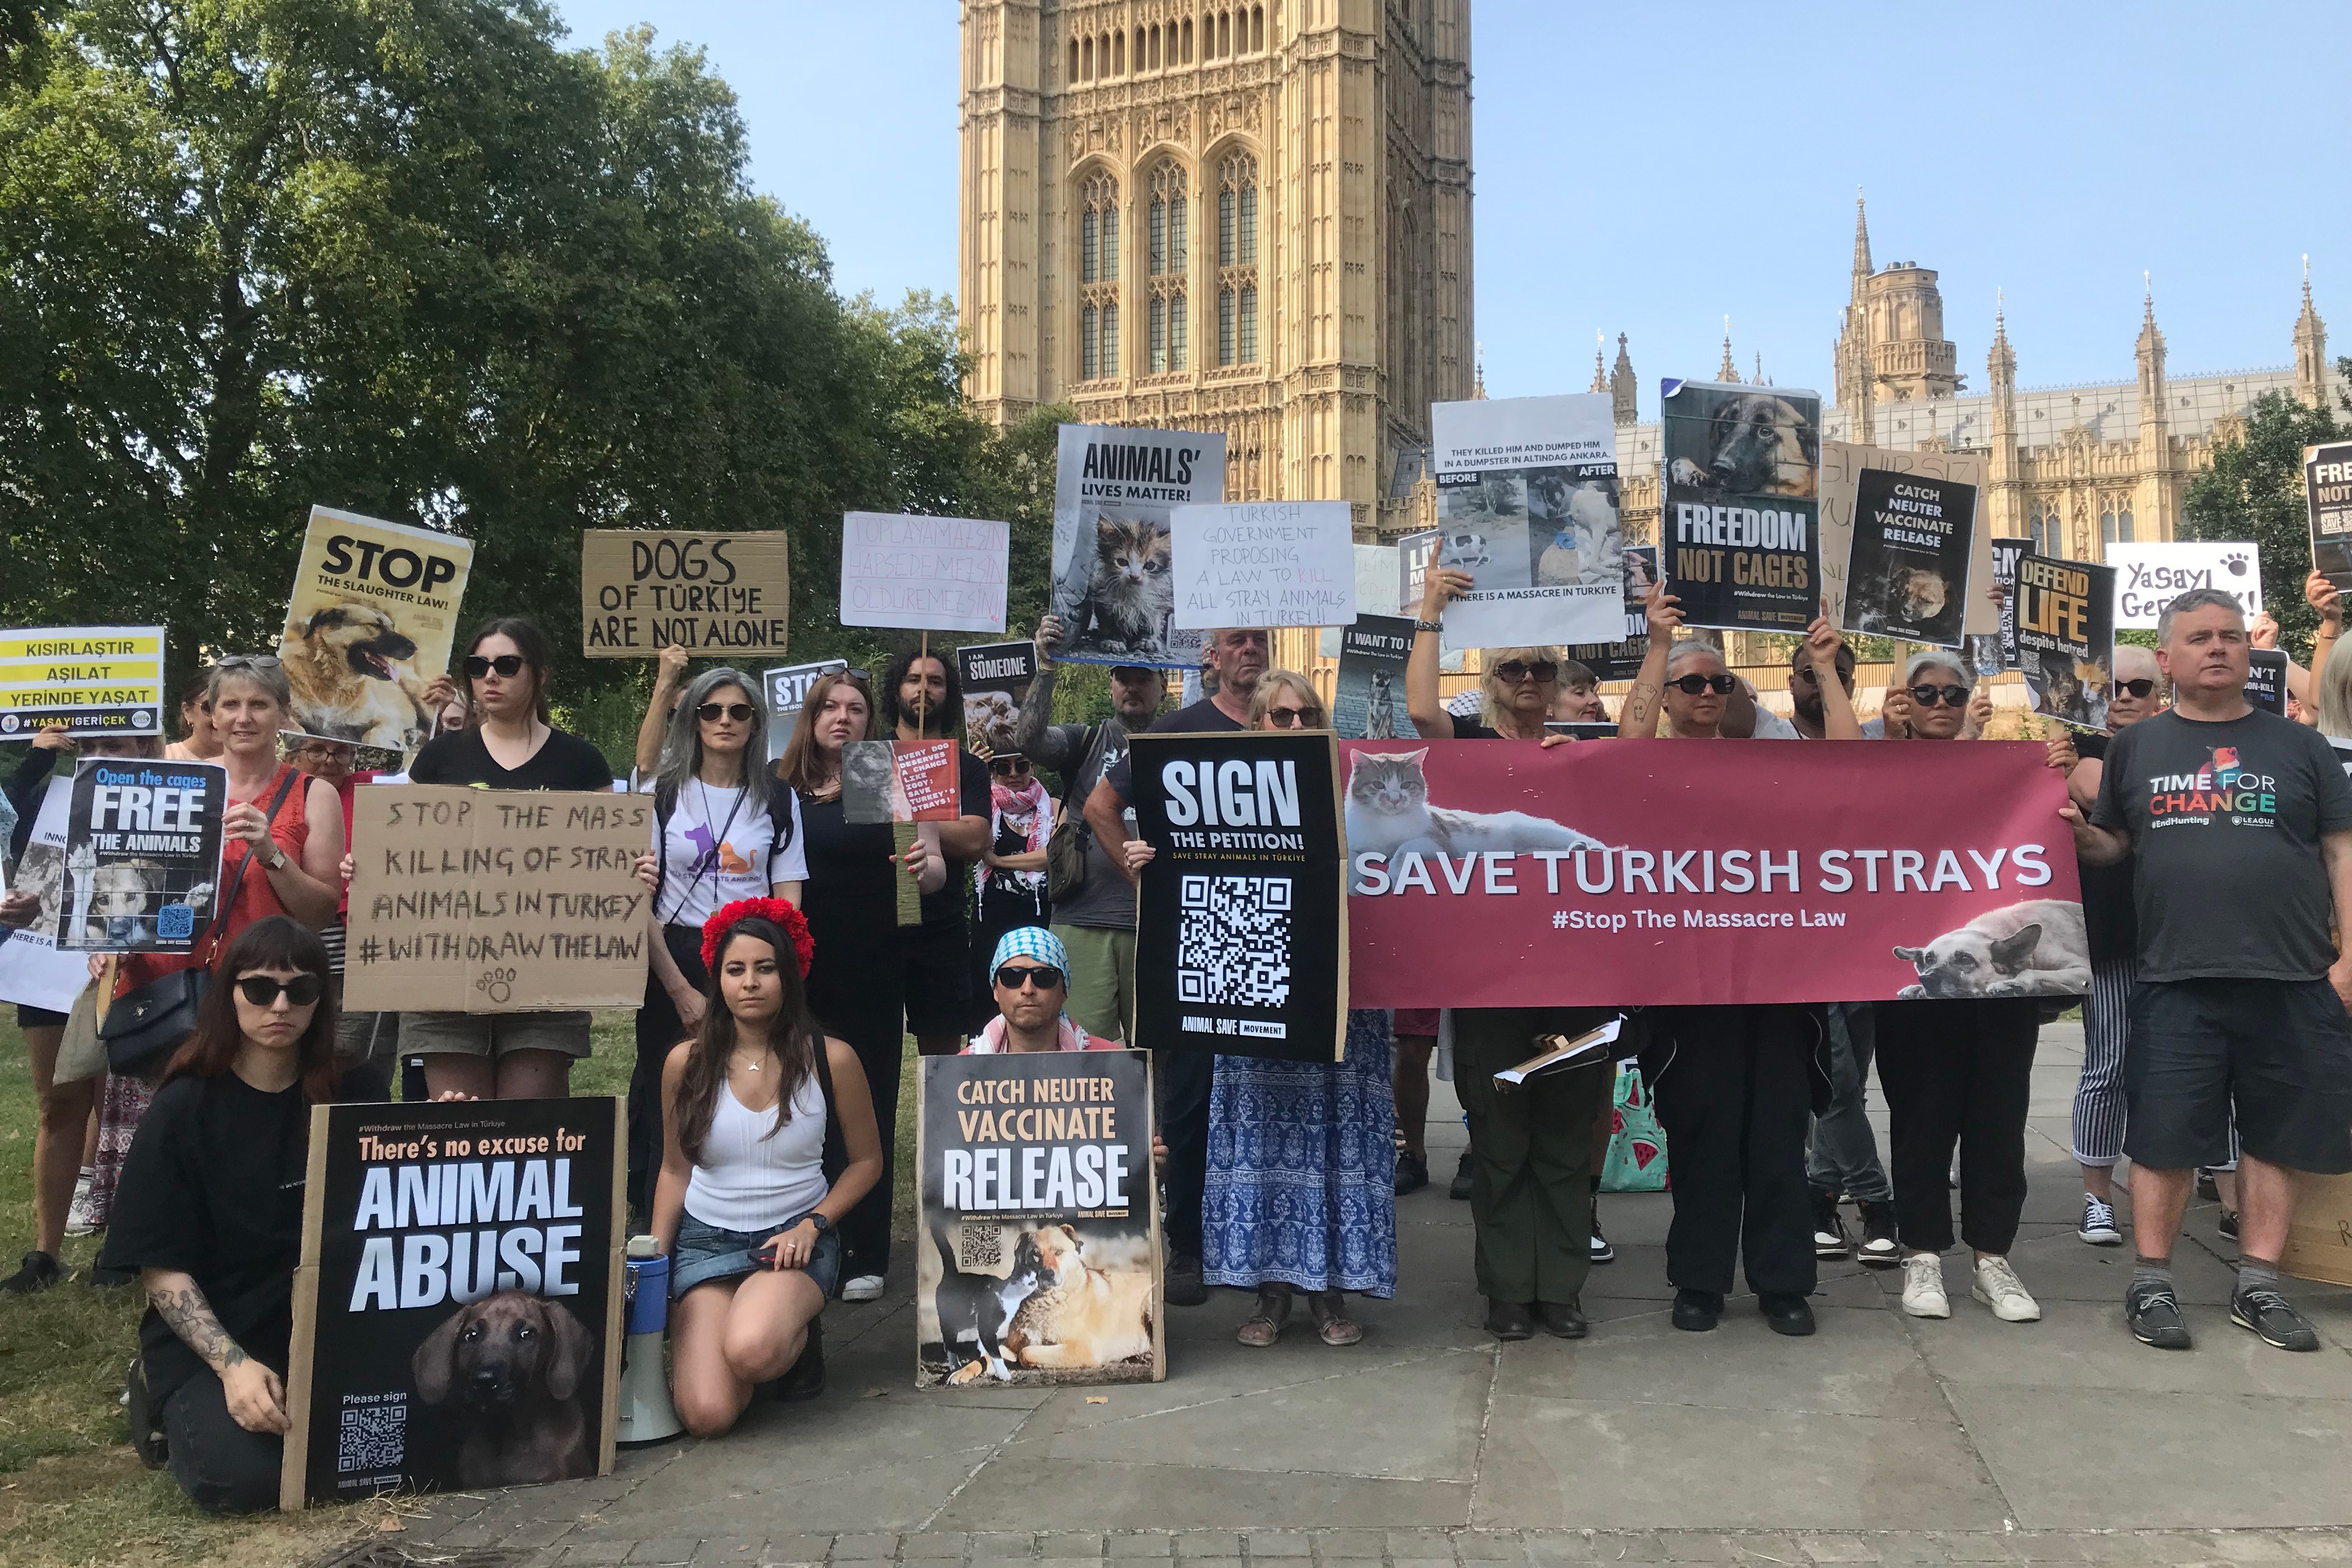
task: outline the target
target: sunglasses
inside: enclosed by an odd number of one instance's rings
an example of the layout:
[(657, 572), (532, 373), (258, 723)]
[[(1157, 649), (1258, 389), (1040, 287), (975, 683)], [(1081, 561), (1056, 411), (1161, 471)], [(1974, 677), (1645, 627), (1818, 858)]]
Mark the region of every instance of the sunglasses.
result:
[(503, 678), (514, 678), (525, 668), (525, 661), (520, 656), (509, 654), (493, 658), (477, 655), (468, 656), (464, 661), (464, 671), (470, 679), (483, 679), (493, 672)]
[(724, 704), (713, 701), (701, 704), (697, 710), (698, 719), (705, 722), (715, 722), (723, 718), (740, 723), (748, 723), (755, 710), (747, 703)]
[(992, 774), (1003, 776), (1011, 776), (1029, 772), (1029, 763), (1025, 758), (1000, 758), (992, 759), (989, 765)]
[(2114, 682), (2114, 693), (2119, 696), (2127, 694), (2136, 699), (2145, 699), (2150, 696), (2157, 684), (2156, 680), (2146, 679), (2125, 680), (2120, 679)]
[(1956, 708), (1965, 707), (1969, 700), (1970, 694), (1969, 689), (1958, 685), (1941, 685), (1923, 684), (1909, 688), (1909, 694), (1915, 703), (1922, 707), (1933, 707), (1941, 704)]
[(282, 993), (293, 1006), (310, 1005), (319, 1001), (323, 992), (323, 981), (316, 974), (303, 973), (283, 982), (272, 976), (260, 974), (241, 977), (235, 983), (245, 1001), (257, 1007), (270, 1007)]
[(1034, 984), (1039, 991), (1058, 988), (1064, 984), (1065, 976), (1060, 969), (1048, 965), (1026, 967), (1005, 965), (995, 970), (994, 978), (997, 986), (1009, 991), (1017, 991), (1028, 984)]
[(216, 659), (215, 668), (226, 669), (247, 668), (276, 668), (280, 666), (281, 660), (275, 655), (232, 655)]
[(1301, 708), (1276, 707), (1268, 709), (1266, 718), (1269, 724), (1277, 729), (1307, 728), (1314, 727), (1310, 721), (1320, 718), (1313, 710)]
[(1686, 695), (1695, 697), (1710, 690), (1718, 695), (1727, 696), (1734, 689), (1735, 680), (1728, 674), (1706, 675), (1692, 674), (1666, 682), (1668, 687), (1679, 689)]
[(1498, 680), (1507, 684), (1514, 684), (1529, 678), (1540, 684), (1555, 681), (1559, 675), (1559, 665), (1549, 660), (1529, 662), (1515, 659), (1499, 663), (1493, 670)]

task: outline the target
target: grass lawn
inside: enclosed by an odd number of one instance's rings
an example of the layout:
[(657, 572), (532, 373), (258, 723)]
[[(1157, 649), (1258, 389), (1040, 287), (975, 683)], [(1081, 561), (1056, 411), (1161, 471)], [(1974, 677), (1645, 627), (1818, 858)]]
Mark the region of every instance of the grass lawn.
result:
[[(129, 1448), (119, 1398), (144, 1302), (137, 1289), (94, 1290), (85, 1279), (100, 1237), (68, 1239), (62, 1259), (78, 1277), (39, 1296), (0, 1298), (0, 1568), (78, 1568), (84, 1564), (214, 1563), (242, 1568), (292, 1568), (375, 1526), (394, 1510), (383, 1503), (313, 1510), (289, 1520), (272, 1515), (244, 1521), (214, 1521), (187, 1504), (167, 1473), (144, 1471)], [(0, 1272), (30, 1245), (36, 1108), (27, 1061), (12, 1007), (0, 1007)], [(581, 1094), (625, 1093), (635, 1048), (631, 1014), (613, 1012), (597, 1019), (594, 1057), (574, 1069), (573, 1089)], [(914, 1046), (910, 1037), (899, 1126), (894, 1229), (912, 1235)]]

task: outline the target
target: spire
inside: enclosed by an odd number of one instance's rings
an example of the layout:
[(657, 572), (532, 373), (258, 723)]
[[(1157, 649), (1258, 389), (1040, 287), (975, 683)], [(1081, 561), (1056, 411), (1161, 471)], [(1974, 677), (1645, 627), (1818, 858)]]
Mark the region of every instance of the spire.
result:
[(2155, 331), (2152, 300), (2152, 275), (2144, 269), (2144, 331)]
[(2159, 462), (2168, 452), (2164, 339), (2153, 315), (2152, 283), (2144, 273), (2144, 324), (2136, 347), (2140, 403), (2139, 415), (2139, 437), (2144, 452), (2154, 454)]
[(2313, 408), (2325, 408), (2326, 378), (2326, 331), (2325, 322), (2317, 316), (2311, 294), (2309, 258), (2305, 255), (2301, 312), (2294, 325), (2293, 336), (2295, 363), (2295, 395), (2299, 401)]
[(1473, 400), (1487, 400), (1488, 395), (1484, 382), (1483, 364), (1483, 342), (1475, 344), (1475, 377), (1472, 395)]
[(1608, 384), (1612, 396), (1614, 422), (1622, 426), (1636, 423), (1637, 378), (1629, 354), (1627, 334), (1621, 332), (1618, 341), (1618, 353)]
[(1601, 394), (1609, 391), (1609, 385), (1604, 373), (1603, 359), (1605, 333), (1596, 329), (1595, 368), (1593, 377), (1588, 392), (1593, 394)]
[(1736, 384), (1739, 382), (1732, 354), (1729, 322), (1730, 319), (1727, 314), (1724, 319), (1725, 331), (1723, 345), (1723, 355), (1717, 376), (1719, 382)]
[(1998, 397), (2004, 397), (2014, 389), (2015, 357), (2005, 333), (2005, 292), (1997, 289), (1996, 324), (1994, 336), (1988, 356), (1988, 381), (1990, 389)]
[(1760, 350), (1754, 354), (1754, 373), (1751, 379), (1753, 384), (1762, 385), (1767, 384), (1760, 366)]
[(1857, 209), (1853, 259), (1853, 271), (1857, 278), (1866, 278), (1874, 272), (1866, 224), (1866, 214), (1863, 192), (1857, 186)]
[(2142, 330), (2137, 343), (2137, 353), (2140, 362), (2143, 383), (2147, 380), (2152, 362), (2156, 379), (2160, 382), (2165, 348), (2163, 336), (2155, 321), (2153, 313), (2152, 278), (2144, 271), (2144, 314)]

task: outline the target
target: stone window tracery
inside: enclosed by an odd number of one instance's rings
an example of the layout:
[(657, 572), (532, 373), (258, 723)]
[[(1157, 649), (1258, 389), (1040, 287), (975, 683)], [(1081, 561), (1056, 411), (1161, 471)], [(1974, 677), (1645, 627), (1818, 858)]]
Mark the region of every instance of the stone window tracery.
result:
[(1097, 171), (1082, 181), (1078, 193), (1080, 268), (1079, 367), (1082, 381), (1118, 374), (1118, 342), (1119, 213), (1118, 180), (1108, 173)]
[(1217, 264), (1218, 364), (1255, 363), (1257, 358), (1257, 192), (1255, 159), (1249, 153), (1237, 151), (1223, 157), (1218, 168), (1216, 260)]

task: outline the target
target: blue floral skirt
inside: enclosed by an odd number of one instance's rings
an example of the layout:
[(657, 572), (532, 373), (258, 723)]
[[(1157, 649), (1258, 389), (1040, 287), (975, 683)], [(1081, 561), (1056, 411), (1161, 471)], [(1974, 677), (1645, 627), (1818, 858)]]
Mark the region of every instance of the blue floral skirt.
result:
[(1383, 1009), (1349, 1012), (1344, 1060), (1337, 1064), (1295, 1062), (1241, 1056), (1217, 1056), (1211, 1098), (1203, 1215), (1203, 1277), (1206, 1283), (1250, 1288), (1277, 1279), (1307, 1291), (1339, 1289), (1385, 1298), (1395, 1294), (1396, 1258), (1391, 1015)]

